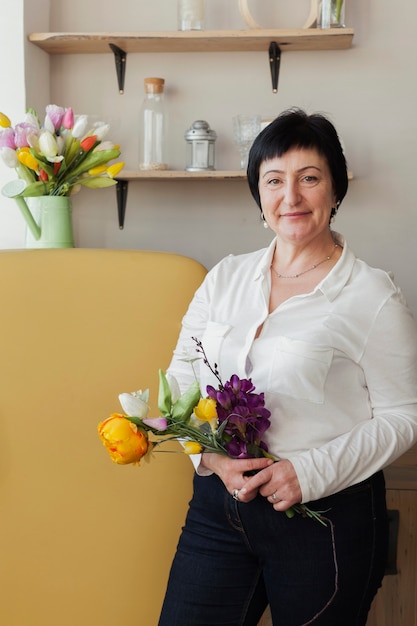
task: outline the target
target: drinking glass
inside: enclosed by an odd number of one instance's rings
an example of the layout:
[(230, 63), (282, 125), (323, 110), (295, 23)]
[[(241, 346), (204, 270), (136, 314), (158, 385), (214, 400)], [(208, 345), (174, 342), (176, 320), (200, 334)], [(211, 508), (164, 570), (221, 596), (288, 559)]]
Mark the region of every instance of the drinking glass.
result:
[(239, 150), (240, 158), (240, 169), (247, 169), (248, 157), (250, 149), (254, 140), (261, 130), (261, 116), (256, 114), (240, 114), (233, 117), (233, 139)]

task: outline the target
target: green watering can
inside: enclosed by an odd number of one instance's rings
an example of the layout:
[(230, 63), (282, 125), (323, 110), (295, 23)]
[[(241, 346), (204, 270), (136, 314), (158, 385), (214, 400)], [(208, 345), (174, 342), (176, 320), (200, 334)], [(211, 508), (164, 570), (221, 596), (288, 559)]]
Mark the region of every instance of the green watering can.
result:
[(53, 195), (30, 197), (24, 198), (23, 193), (27, 185), (21, 178), (6, 184), (1, 191), (5, 197), (14, 198), (25, 220), (28, 230), (26, 245), (29, 248), (70, 248), (74, 247), (72, 219), (72, 204), (69, 196), (53, 196)]

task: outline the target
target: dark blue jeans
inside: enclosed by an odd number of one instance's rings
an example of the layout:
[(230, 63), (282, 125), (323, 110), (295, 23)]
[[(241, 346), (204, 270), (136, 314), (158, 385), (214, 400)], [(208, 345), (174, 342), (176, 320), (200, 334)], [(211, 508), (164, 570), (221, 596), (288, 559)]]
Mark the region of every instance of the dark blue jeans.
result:
[(364, 626), (371, 603), (383, 578), (387, 554), (388, 526), (385, 499), (384, 475), (380, 472), (369, 479), (334, 495), (309, 504), (312, 509), (326, 511), (327, 527), (297, 514), (291, 520), (282, 512), (276, 512), (265, 498), (259, 496), (250, 503), (239, 503), (233, 499), (216, 476), (194, 478), (194, 493), (172, 566), (159, 626), (256, 626), (266, 606), (270, 604), (274, 626)]

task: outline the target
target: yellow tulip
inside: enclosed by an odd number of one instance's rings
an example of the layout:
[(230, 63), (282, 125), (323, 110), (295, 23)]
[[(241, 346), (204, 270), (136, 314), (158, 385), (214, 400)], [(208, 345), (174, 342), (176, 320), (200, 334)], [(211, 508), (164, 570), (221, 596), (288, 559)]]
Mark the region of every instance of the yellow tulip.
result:
[(198, 405), (194, 409), (194, 415), (198, 420), (209, 423), (210, 426), (213, 432), (215, 432), (217, 428), (218, 422), (218, 417), (216, 409), (216, 402), (214, 399), (206, 397), (199, 400)]
[(201, 421), (205, 421), (210, 422), (214, 419), (218, 420), (217, 419), (216, 403), (214, 399), (210, 398), (201, 398), (194, 410), (195, 416)]
[(39, 168), (39, 165), (37, 161), (27, 149), (23, 148), (18, 151), (17, 156), (19, 162), (23, 165), (37, 172)]
[(152, 448), (152, 444), (148, 439), (146, 431), (142, 429), (122, 415), (115, 413), (98, 425), (98, 431), (99, 436), (107, 450), (113, 462), (120, 464), (139, 464), (141, 460)]
[(0, 127), (7, 128), (11, 127), (11, 122), (9, 118), (4, 114), (0, 112)]
[(184, 448), (184, 453), (188, 455), (197, 454), (203, 451), (203, 446), (200, 444), (196, 442), (188, 441), (183, 444)]
[(120, 172), (123, 168), (125, 164), (124, 162), (118, 162), (113, 164), (107, 168), (107, 173), (111, 178), (115, 178)]
[(106, 169), (106, 165), (99, 165), (89, 170), (88, 173), (89, 175), (94, 177), (102, 174), (106, 172), (107, 168)]

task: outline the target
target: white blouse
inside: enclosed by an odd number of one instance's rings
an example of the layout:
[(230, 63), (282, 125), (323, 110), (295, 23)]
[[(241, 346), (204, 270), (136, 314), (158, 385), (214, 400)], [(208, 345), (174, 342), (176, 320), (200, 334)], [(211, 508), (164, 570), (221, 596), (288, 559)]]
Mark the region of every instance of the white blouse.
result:
[[(191, 365), (183, 361), (184, 355), (196, 357), (193, 335), (201, 340), (210, 363), (217, 366), (224, 383), (234, 373), (243, 378), (252, 378), (256, 391), (265, 393), (265, 405), (271, 412), (271, 425), (265, 437), (270, 452), (278, 458), (288, 458), (295, 468), (305, 502), (317, 499), (359, 482), (391, 463), (417, 441), (417, 327), (400, 291), (387, 272), (370, 267), (354, 256), (341, 235), (333, 233), (335, 238), (343, 247), (342, 257), (312, 292), (290, 298), (269, 314), (270, 267), (277, 240), (266, 249), (242, 255), (226, 257), (210, 271), (196, 293), (184, 318), (179, 340), (168, 372), (175, 375), (183, 391), (195, 380)], [(200, 361), (194, 364), (204, 396), (206, 384), (217, 384), (208, 367)], [(262, 334), (255, 340), (256, 330), (262, 325)], [(193, 460), (198, 472), (199, 454)]]

